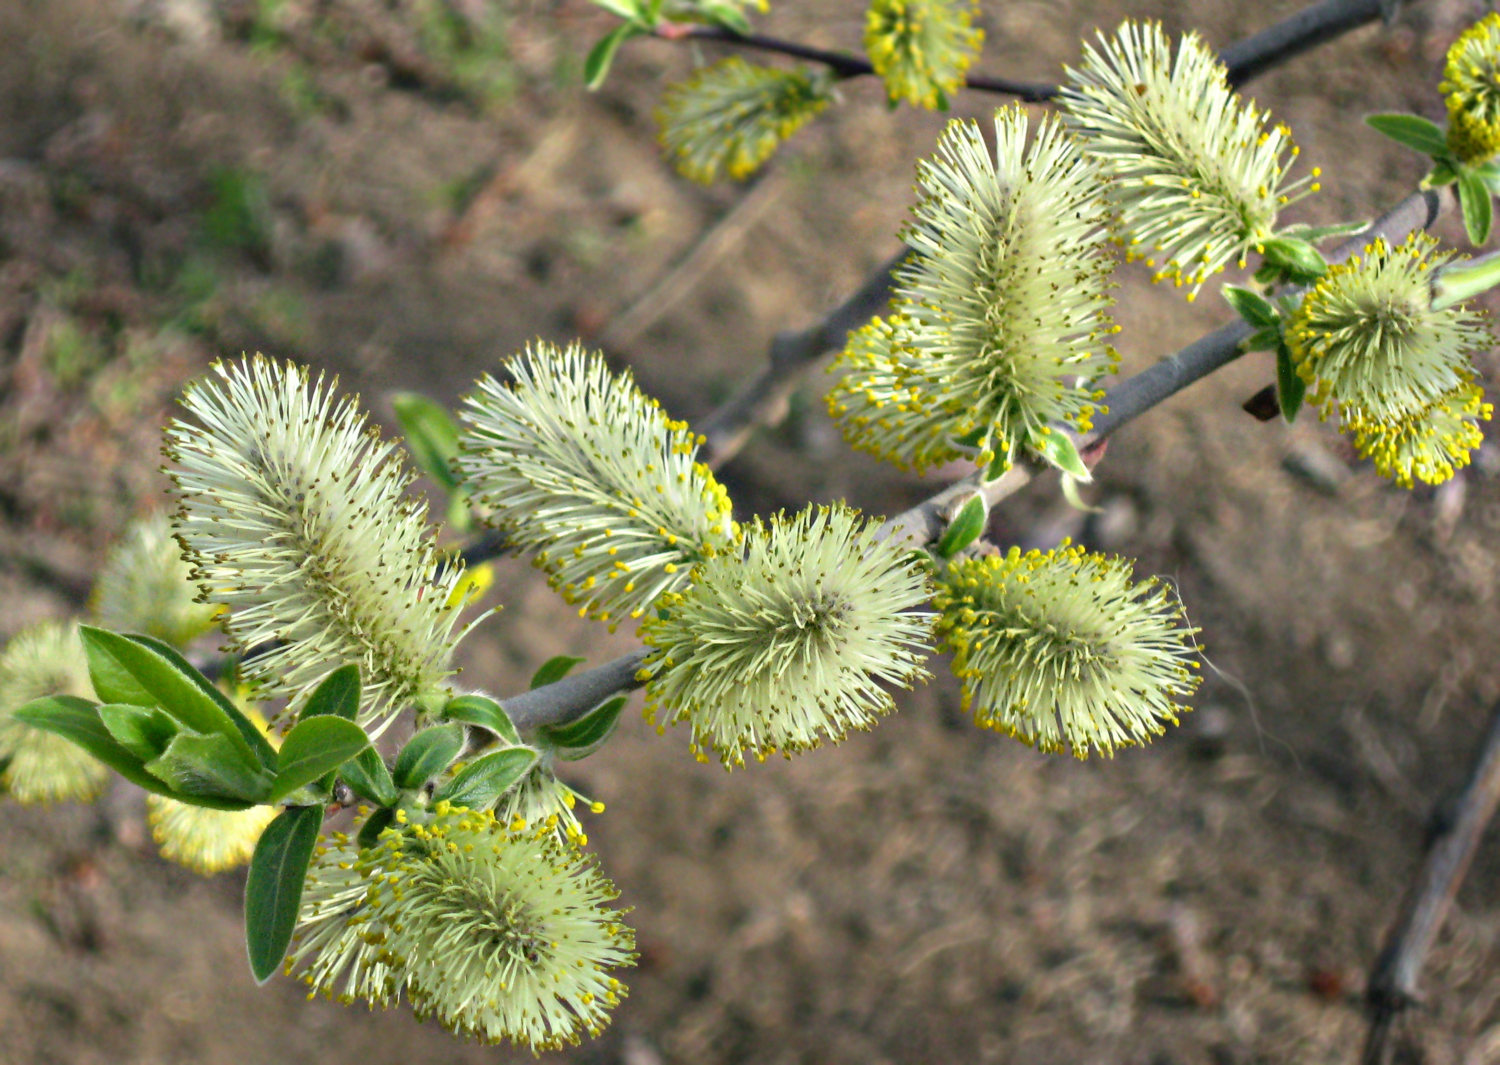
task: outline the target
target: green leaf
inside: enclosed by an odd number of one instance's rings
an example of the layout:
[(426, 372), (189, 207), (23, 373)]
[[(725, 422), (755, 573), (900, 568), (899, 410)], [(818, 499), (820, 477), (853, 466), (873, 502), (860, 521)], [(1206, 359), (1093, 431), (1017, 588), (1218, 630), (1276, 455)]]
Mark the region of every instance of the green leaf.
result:
[(456, 723), (435, 726), (416, 733), (397, 756), (393, 777), (396, 786), (402, 790), (417, 788), (436, 776), (454, 760), (462, 749), (465, 737), (463, 728)]
[(1262, 262), (1253, 275), (1254, 280), (1263, 284), (1278, 282), (1281, 278), (1281, 268), (1274, 264)]
[(936, 546), (936, 554), (943, 559), (949, 559), (975, 541), (984, 531), (988, 518), (988, 507), (983, 493), (973, 493), (950, 522)]
[(249, 760), (264, 765), (260, 756), (218, 700), (204, 690), (205, 679), (193, 669), (166, 655), (150, 644), (86, 625), (79, 626), (96, 693), (105, 702), (161, 707), (190, 730), (206, 735), (221, 734)]
[(321, 807), (294, 807), (284, 811), (267, 826), (257, 843), (249, 868), (245, 892), (245, 928), (251, 970), (257, 984), (264, 984), (276, 971), (286, 954), (297, 921), (306, 874), (324, 817)]
[(587, 56), (584, 66), (584, 77), (586, 88), (591, 91), (599, 89), (607, 78), (618, 50), (624, 42), (638, 35), (642, 32), (638, 24), (630, 22), (619, 25), (596, 43)]
[(1279, 325), (1279, 316), (1274, 306), (1261, 295), (1243, 287), (1225, 284), (1221, 289), (1221, 294), (1241, 318), (1253, 326), (1262, 327), (1275, 327)]
[(339, 716), (322, 715), (304, 719), (287, 734), (282, 744), (275, 783), (265, 801), (271, 803), (279, 801), (297, 789), (318, 779), (343, 765), (369, 746), (368, 735), (357, 725)]
[(1440, 187), (1451, 184), (1458, 180), (1459, 171), (1453, 162), (1447, 159), (1442, 159), (1435, 162), (1434, 166), (1421, 184), (1422, 188)]
[[(298, 721), (305, 721), (312, 717), (330, 715), (353, 722), (357, 718), (361, 690), (360, 673), (357, 665), (349, 664), (330, 673), (315, 689), (300, 713)], [(286, 757), (284, 745), (278, 765)]]
[[(146, 771), (143, 761), (117, 742), (103, 723), (94, 704), (89, 700), (63, 695), (31, 701), (14, 712), (14, 719), (24, 724), (50, 732), (70, 741), (117, 772), (126, 779), (150, 792), (166, 796), (175, 795), (167, 785)], [(183, 802), (214, 809), (236, 811), (250, 808), (252, 802), (204, 797), (177, 797)]]
[(1479, 247), (1488, 241), (1491, 227), (1493, 207), (1491, 194), (1484, 180), (1471, 170), (1462, 170), (1458, 179), (1458, 190), (1465, 228), (1471, 244)]
[(173, 664), (194, 682), (201, 691), (216, 703), (235, 725), (264, 765), (273, 769), (277, 763), (277, 753), (259, 727), (249, 720), (218, 687), (187, 661), (176, 648), (154, 637), (136, 634), (123, 634), (124, 638), (156, 652)]
[(628, 697), (620, 695), (607, 700), (581, 718), (564, 726), (543, 726), (537, 730), (538, 739), (552, 749), (558, 758), (567, 761), (579, 760), (595, 752), (608, 738), (617, 726), (621, 711)]
[(357, 845), (361, 850), (366, 849), (374, 845), (382, 832), (394, 822), (395, 816), (395, 810), (387, 807), (381, 807), (372, 812), (361, 827), (356, 839)]
[(962, 436), (954, 438), (954, 445), (965, 447), (978, 447), (985, 438), (989, 430), (988, 427), (979, 427)]
[(1492, 194), (1500, 194), (1500, 164), (1492, 160), (1474, 166), (1469, 169), (1483, 182)]
[(497, 735), (509, 746), (520, 746), (522, 742), (516, 729), (499, 703), (486, 697), (478, 695), (457, 696), (445, 705), (440, 716), (446, 720), (460, 722), (481, 727)]
[(1031, 438), (1032, 449), (1049, 464), (1085, 483), (1092, 482), (1092, 473), (1083, 462), (1070, 435), (1064, 431), (1054, 428), (1049, 431), (1044, 430)]
[(450, 463), (458, 452), (458, 430), (448, 412), (433, 400), (414, 392), (397, 392), (392, 397), (393, 407), (407, 440), (408, 450), (418, 467), (446, 491), (452, 492), (460, 483)]
[(171, 741), (181, 730), (179, 723), (164, 711), (156, 707), (144, 707), (121, 703), (100, 705), (97, 710), (99, 718), (112, 737), (123, 747), (143, 763), (156, 759), (164, 753)]
[(339, 776), (356, 794), (380, 806), (392, 806), (399, 800), (399, 794), (390, 773), (378, 751), (372, 747), (367, 747), (353, 759), (345, 763), (339, 770)]
[(533, 690), (560, 681), (578, 664), (586, 660), (581, 657), (560, 655), (546, 661), (534, 674), (528, 686)]
[(1288, 348), (1284, 342), (1276, 347), (1277, 379), (1277, 394), (1283, 417), (1288, 424), (1294, 422), (1303, 402), (1306, 384), (1297, 371)]
[(1303, 283), (1321, 278), (1327, 271), (1326, 259), (1309, 242), (1293, 237), (1278, 236), (1265, 240), (1262, 244), (1265, 263), (1279, 267), (1290, 279)]
[(1273, 326), (1267, 326), (1258, 329), (1247, 338), (1240, 343), (1240, 349), (1246, 352), (1264, 350), (1274, 350), (1281, 342), (1281, 334), (1279, 329)]
[(1371, 226), (1367, 220), (1314, 227), (1299, 223), (1289, 226), (1281, 231), (1282, 235), (1293, 236), (1311, 243), (1317, 243), (1331, 238), (1351, 236), (1365, 232)]
[(145, 764), (146, 771), (169, 786), (174, 797), (189, 796), (238, 800), (256, 803), (264, 801), (272, 790), (272, 775), (257, 764), (247, 759), (226, 733), (216, 733), (207, 735), (182, 730), (171, 740), (163, 754)]
[(1365, 123), (1383, 135), (1405, 146), (1429, 156), (1438, 158), (1448, 153), (1445, 130), (1429, 120), (1415, 114), (1401, 113), (1388, 113), (1368, 116)]
[(450, 494), (445, 512), (444, 521), (446, 525), (451, 531), (462, 533), (470, 531), (473, 526), (473, 516), (468, 495), (460, 488), (455, 490)]
[(1077, 478), (1065, 474), (1060, 477), (1061, 490), (1067, 503), (1075, 510), (1087, 513), (1103, 513), (1103, 507), (1089, 505), (1084, 502), (1078, 487), (1079, 482)]
[(456, 805), (476, 810), (489, 809), (498, 798), (517, 784), (539, 759), (539, 751), (526, 747), (511, 747), (485, 754), (466, 766), (450, 781), (435, 793), (434, 801), (446, 800)]

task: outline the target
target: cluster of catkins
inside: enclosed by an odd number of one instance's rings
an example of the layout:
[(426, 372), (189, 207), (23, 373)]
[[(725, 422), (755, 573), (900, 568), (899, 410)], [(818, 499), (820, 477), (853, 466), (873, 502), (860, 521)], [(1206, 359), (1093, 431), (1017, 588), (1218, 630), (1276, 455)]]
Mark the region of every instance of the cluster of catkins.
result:
[[(895, 708), (889, 688), (916, 683), (935, 644), (947, 648), (974, 719), (1046, 750), (1109, 753), (1161, 733), (1196, 687), (1196, 646), (1169, 585), (1132, 581), (1131, 563), (1071, 547), (1003, 554), (981, 543), (940, 555), (839, 503), (737, 522), (729, 495), (697, 453), (703, 441), (595, 353), (537, 342), (466, 400), (454, 470), (478, 518), (501, 531), (581, 613), (607, 624), (634, 623), (647, 647), (638, 676), (650, 721), (689, 726), (694, 753), (732, 767), (837, 741)], [(890, 312), (852, 334), (828, 405), (852, 445), (917, 469), (965, 459), (992, 476), (1019, 459), (1047, 459), (1068, 430), (1088, 433), (1114, 363), (1108, 290), (1114, 243), (1193, 296), (1210, 275), (1274, 240), (1278, 210), (1318, 186), (1286, 179), (1297, 149), (1230, 90), (1222, 64), (1190, 33), (1173, 49), (1158, 25), (1129, 23), (1087, 52), (1059, 99), (1063, 114), (1032, 131), (1019, 107), (997, 113), (993, 153), (975, 123), (953, 122), (918, 172), (919, 195)], [(437, 548), (394, 445), (371, 433), (355, 403), (298, 367), (257, 357), (223, 365), (189, 389), (166, 446), (181, 506), (172, 524), (143, 532), (101, 582), (99, 621), (181, 644), (216, 621), (241, 653), (237, 694), (296, 706), (336, 669), (359, 665), (359, 724), (376, 737), (407, 707), (431, 720), (454, 694), (451, 663), (469, 593), (463, 567)], [(600, 1031), (625, 989), (610, 971), (632, 961), (633, 939), (584, 845), (574, 791), (557, 779), (545, 742), (539, 759), (510, 790), (475, 809), (418, 797), (394, 810), (384, 831), (326, 838), (311, 865), (288, 967), (325, 994), (386, 1005), (404, 994), (417, 1010), (468, 1036), (552, 1048)], [(1441, 260), (1424, 237), (1393, 246), (1378, 242), (1320, 277), (1286, 319), (1283, 336), (1311, 393), (1398, 482), (1441, 479), (1464, 461), (1488, 412), (1466, 359), (1487, 337), (1471, 315), (1433, 307), (1430, 275)], [(89, 693), (74, 634), (54, 626), (17, 639), (0, 659), (0, 784), (24, 801), (89, 796), (103, 783), (102, 769), (67, 745), (6, 715), (40, 693)], [(931, 103), (957, 86), (978, 41), (965, 6), (891, 1), (871, 6), (872, 53), (892, 95)], [(271, 808), (229, 815), (157, 804), (151, 817), (169, 855), (207, 871), (243, 861)], [(1454, 50), (1452, 129), (1466, 151), (1494, 150), (1496, 21)], [(802, 121), (824, 88), (745, 72), (729, 64), (712, 76), (780, 112), (788, 125)], [(752, 166), (762, 147), (741, 137), (742, 157), (719, 142), (676, 146), (706, 174)], [(206, 605), (180, 602), (191, 585)]]

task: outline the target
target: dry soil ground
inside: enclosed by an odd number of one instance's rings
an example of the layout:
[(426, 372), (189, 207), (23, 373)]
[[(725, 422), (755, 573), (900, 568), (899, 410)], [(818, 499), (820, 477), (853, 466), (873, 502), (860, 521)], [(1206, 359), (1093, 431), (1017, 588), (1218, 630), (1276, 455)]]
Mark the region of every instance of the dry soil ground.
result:
[[(628, 1064), (998, 1062), (1020, 1065), (1350, 1063), (1362, 1038), (1362, 983), (1418, 861), (1429, 810), (1460, 781), (1500, 686), (1500, 449), (1492, 444), (1450, 489), (1407, 492), (1380, 481), (1328, 426), (1253, 422), (1238, 405), (1271, 377), (1258, 355), (1195, 387), (1114, 440), (1085, 520), (1042, 483), (1005, 506), (995, 528), (1002, 541), (1045, 544), (1071, 533), (1177, 581), (1215, 667), (1184, 724), (1152, 747), (1089, 763), (1045, 757), (965, 721), (949, 678), (903, 697), (899, 715), (835, 748), (730, 774), (692, 761), (681, 733), (659, 738), (636, 718), (570, 778), (609, 804), (589, 835), (633, 911), (643, 957), (610, 1032), (561, 1059)], [(843, 105), (793, 142), (755, 186), (701, 189), (676, 178), (654, 149), (651, 111), (663, 83), (690, 70), (693, 50), (659, 41), (632, 45), (603, 94), (583, 94), (579, 56), (609, 22), (581, 0), (503, 4), (503, 27), (461, 48), (418, 0), (2, 0), (0, 36), (0, 634), (81, 609), (100, 553), (131, 516), (162, 506), (155, 438), (173, 391), (212, 357), (257, 349), (332, 368), (389, 425), (389, 389), (416, 388), (447, 402), (531, 336), (603, 344), (676, 414), (698, 418), (757, 368), (774, 331), (814, 321), (894, 249), (916, 158), (930, 149), (943, 116), (886, 111), (874, 83), (848, 82)], [(239, 875), (200, 880), (153, 855), (137, 795), (119, 789), (97, 807), (5, 808), (0, 821), (0, 1063), (470, 1062), (523, 1059), (524, 1053), (466, 1046), (408, 1016), (305, 1001), (291, 982), (252, 987), (239, 938)], [(1315, 222), (1367, 217), (1414, 187), (1421, 165), (1361, 126), (1362, 113), (1409, 108), (1438, 118), (1441, 53), (1479, 5), (1428, 0), (1388, 30), (1371, 26), (1257, 81), (1250, 92), (1291, 127), (1326, 187), (1296, 212)], [(1500, 841), (1490, 834), (1427, 973), (1428, 1005), (1403, 1026), (1401, 1060), (1439, 1065), (1500, 1064)], [(762, 434), (723, 474), (743, 514), (840, 498), (891, 513), (935, 488), (850, 454), (821, 412), (822, 374), (812, 374), (780, 429)], [(1296, 0), (995, 2), (984, 3), (985, 71), (1050, 81), (1091, 29), (1137, 14), (1226, 43), (1297, 8)], [(632, 644), (575, 619), (522, 563), (504, 563), (492, 595), (506, 610), (463, 649), (467, 677), (500, 693), (516, 690), (543, 657), (569, 650), (599, 661)], [(1125, 367), (1139, 368), (1227, 318), (1216, 297), (1190, 307), (1131, 268), (1120, 272)], [(858, 2), (781, 3), (764, 26), (827, 47), (858, 43)], [(955, 112), (982, 117), (996, 101), (965, 94)], [(484, 14), (484, 3), (452, 3), (460, 20)]]

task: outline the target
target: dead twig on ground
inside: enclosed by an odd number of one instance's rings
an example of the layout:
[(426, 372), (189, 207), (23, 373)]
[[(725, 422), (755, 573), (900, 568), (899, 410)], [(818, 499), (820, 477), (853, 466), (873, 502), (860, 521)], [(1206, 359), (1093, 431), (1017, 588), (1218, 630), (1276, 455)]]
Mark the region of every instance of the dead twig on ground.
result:
[(1401, 914), (1371, 976), (1366, 996), (1372, 1023), (1362, 1059), (1364, 1065), (1389, 1065), (1395, 1047), (1391, 1038), (1397, 1018), (1411, 1006), (1420, 1003), (1419, 976), (1486, 828), (1500, 805), (1500, 703), (1496, 704), (1489, 729), (1473, 770), (1450, 817), (1444, 818), (1430, 843), (1424, 863), (1403, 906)]

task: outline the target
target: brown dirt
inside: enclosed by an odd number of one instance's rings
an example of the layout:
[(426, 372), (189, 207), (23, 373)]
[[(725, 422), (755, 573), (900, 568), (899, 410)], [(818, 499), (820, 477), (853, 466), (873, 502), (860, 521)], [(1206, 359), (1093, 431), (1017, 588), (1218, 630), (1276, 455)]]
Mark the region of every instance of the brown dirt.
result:
[[(965, 722), (950, 678), (902, 698), (900, 715), (839, 747), (731, 774), (692, 762), (681, 734), (658, 738), (637, 719), (571, 776), (610, 808), (590, 824), (594, 847), (634, 910), (643, 959), (609, 1034), (563, 1059), (648, 1065), (658, 1062), (1346, 1063), (1358, 1052), (1363, 980), (1418, 862), (1428, 811), (1461, 780), (1500, 683), (1492, 635), (1500, 626), (1500, 449), (1491, 443), (1456, 488), (1403, 492), (1380, 482), (1327, 426), (1256, 424), (1237, 409), (1271, 374), (1254, 355), (1119, 434), (1091, 497), (1105, 512), (1084, 520), (1042, 483), (1006, 505), (996, 524), (1002, 540), (1035, 544), (1077, 535), (1177, 581), (1215, 667), (1183, 726), (1152, 747), (1085, 764), (1041, 756)], [(145, 0), (14, 0), (0, 12), (0, 516), (0, 632), (80, 609), (101, 549), (131, 516), (161, 505), (153, 441), (173, 388), (212, 357), (255, 348), (333, 368), (388, 422), (387, 389), (418, 388), (446, 402), (529, 337), (602, 339), (673, 412), (697, 418), (757, 367), (773, 331), (813, 321), (889, 253), (909, 200), (913, 159), (930, 148), (943, 116), (886, 112), (873, 83), (847, 85), (844, 106), (798, 138), (754, 189), (688, 187), (657, 158), (649, 113), (663, 81), (689, 69), (689, 51), (660, 42), (631, 47), (606, 92), (589, 98), (577, 87), (578, 56), (607, 22), (580, 0), (514, 5), (495, 97), (423, 53), (411, 14), (421, 4), (289, 0), (268, 35), (254, 33), (255, 4)], [(305, 1002), (292, 982), (252, 987), (238, 936), (239, 876), (201, 880), (153, 856), (137, 795), (121, 789), (95, 808), (7, 808), (0, 824), (0, 1063), (521, 1061), (523, 1054), (465, 1046), (408, 1016)], [(1355, 121), (1364, 112), (1409, 108), (1437, 117), (1441, 52), (1477, 5), (1429, 0), (1390, 31), (1367, 28), (1256, 83), (1252, 94), (1289, 124), (1328, 188), (1300, 213), (1312, 222), (1368, 216), (1411, 188), (1421, 168)], [(1500, 848), (1491, 833), (1427, 971), (1428, 1005), (1403, 1024), (1400, 1060), (1443, 1065), (1500, 1063)], [(848, 453), (822, 414), (816, 373), (779, 430), (763, 434), (724, 474), (743, 513), (843, 497), (873, 512), (893, 512), (934, 489)], [(570, 649), (598, 661), (631, 645), (572, 617), (522, 564), (504, 564), (493, 597), (507, 609), (462, 651), (469, 680), (505, 694), (546, 656)], [(1078, 35), (1121, 17), (1116, 4), (987, 4), (985, 70), (1042, 80), (1076, 57)], [(1226, 318), (1215, 298), (1189, 308), (1127, 268), (1119, 295), (1127, 368), (1138, 368)], [(1296, 8), (1297, 2), (1139, 2), (1129, 8), (1222, 44)], [(827, 46), (858, 41), (858, 3), (781, 4), (770, 29)], [(712, 232), (720, 236), (666, 291), (656, 288)], [(956, 113), (983, 116), (994, 101), (964, 96)], [(318, 9), (338, 32), (310, 32)]]

